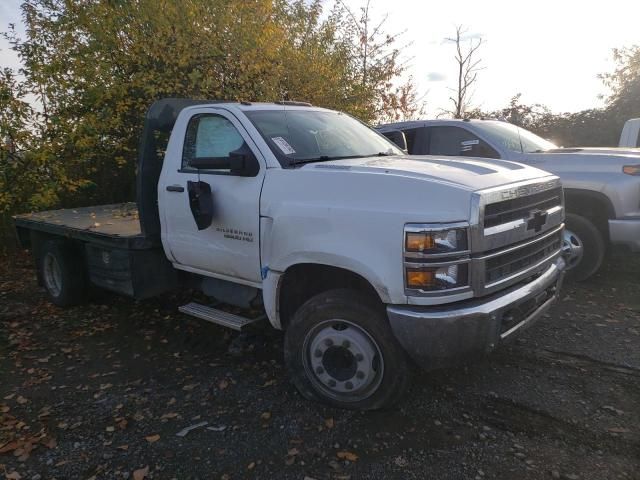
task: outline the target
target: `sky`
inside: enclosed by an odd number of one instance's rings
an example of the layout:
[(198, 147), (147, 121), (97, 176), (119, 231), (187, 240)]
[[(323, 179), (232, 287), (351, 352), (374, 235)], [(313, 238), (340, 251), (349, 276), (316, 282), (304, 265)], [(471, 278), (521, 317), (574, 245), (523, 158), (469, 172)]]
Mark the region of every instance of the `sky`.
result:
[[(479, 51), (482, 66), (471, 103), (485, 110), (492, 110), (505, 106), (513, 95), (521, 92), (524, 103), (542, 103), (556, 112), (571, 112), (603, 105), (599, 95), (607, 93), (597, 74), (613, 70), (612, 49), (640, 44), (640, 1), (636, 0), (511, 0), (393, 0), (371, 0), (373, 19), (379, 19), (388, 14), (384, 29), (389, 33), (402, 33), (398, 40), (407, 69), (406, 75), (412, 75), (426, 106), (427, 116), (433, 116), (450, 107), (450, 88), (456, 83), (456, 65), (453, 59), (453, 46), (444, 40), (454, 34), (456, 25), (465, 25), (470, 36), (482, 39), (483, 43)], [(9, 23), (20, 23), (19, 0), (0, 0), (0, 30), (5, 31)], [(20, 64), (5, 40), (0, 38), (0, 67), (16, 67)], [(343, 0), (356, 13), (366, 0)]]

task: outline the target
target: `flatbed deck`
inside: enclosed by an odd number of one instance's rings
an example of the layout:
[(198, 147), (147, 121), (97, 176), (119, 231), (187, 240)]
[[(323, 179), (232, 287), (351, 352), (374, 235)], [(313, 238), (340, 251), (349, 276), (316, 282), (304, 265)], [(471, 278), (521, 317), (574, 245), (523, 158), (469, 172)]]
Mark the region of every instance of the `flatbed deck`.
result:
[(55, 210), (18, 215), (14, 217), (16, 227), (48, 233), (108, 246), (132, 249), (145, 249), (158, 246), (157, 242), (152, 242), (142, 234), (138, 214), (137, 204), (132, 203), (117, 204)]

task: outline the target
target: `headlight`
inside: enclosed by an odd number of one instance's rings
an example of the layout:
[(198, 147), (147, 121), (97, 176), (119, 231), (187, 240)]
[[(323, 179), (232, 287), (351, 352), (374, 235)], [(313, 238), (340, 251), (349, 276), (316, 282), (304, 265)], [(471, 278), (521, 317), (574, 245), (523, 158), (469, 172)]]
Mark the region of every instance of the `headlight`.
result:
[(468, 224), (460, 223), (447, 225), (431, 224), (409, 224), (405, 226), (404, 239), (404, 264), (405, 286), (407, 290), (426, 292), (432, 292), (469, 287), (469, 258)]
[(454, 264), (450, 265), (437, 267), (430, 267), (426, 266), (417, 268), (411, 267), (406, 267), (406, 284), (407, 288), (431, 291), (463, 287), (468, 285), (468, 264)]
[(440, 229), (442, 230), (428, 229), (418, 226), (407, 226), (405, 230), (405, 252), (428, 254), (443, 254), (464, 251), (468, 250), (467, 239), (467, 228)]

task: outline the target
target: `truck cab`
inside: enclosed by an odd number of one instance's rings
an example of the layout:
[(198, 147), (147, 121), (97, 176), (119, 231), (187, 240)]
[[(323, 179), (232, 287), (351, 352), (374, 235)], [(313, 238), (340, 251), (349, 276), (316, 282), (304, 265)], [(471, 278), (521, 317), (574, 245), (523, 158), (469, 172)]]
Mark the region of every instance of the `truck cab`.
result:
[(137, 216), (127, 216), (127, 231), (108, 215), (124, 207), (90, 208), (101, 212), (99, 226), (78, 209), (17, 216), (15, 221), (22, 243), (34, 251), (40, 278), (54, 304), (69, 305), (81, 301), (88, 282), (139, 298), (183, 288), (199, 291), (212, 301), (181, 306), (183, 313), (241, 330), (263, 317), (232, 314), (212, 304), (222, 303), (250, 311), (260, 311), (273, 328), (284, 330), (285, 361), (295, 386), (307, 398), (346, 408), (376, 409), (400, 400), (409, 382), (412, 363), (429, 370), (452, 365), (492, 350), (537, 320), (556, 301), (565, 268), (561, 253), (564, 223), (564, 199), (559, 177), (529, 166), (478, 159), (409, 156), (382, 135), (346, 114), (301, 103), (214, 102), (167, 99), (154, 103), (147, 116), (139, 154), (138, 189)]
[(567, 276), (574, 280), (586, 280), (600, 268), (608, 246), (626, 247), (633, 252), (640, 252), (640, 149), (628, 148), (561, 148), (533, 133), (504, 121), (485, 119), (437, 119), (402, 122), (380, 126), (379, 131), (390, 138), (398, 139), (398, 133), (404, 133), (408, 153), (415, 155), (460, 156), (482, 158), (501, 166), (505, 160), (518, 162), (548, 171), (561, 178), (564, 189), (567, 213), (564, 245), (567, 263)]

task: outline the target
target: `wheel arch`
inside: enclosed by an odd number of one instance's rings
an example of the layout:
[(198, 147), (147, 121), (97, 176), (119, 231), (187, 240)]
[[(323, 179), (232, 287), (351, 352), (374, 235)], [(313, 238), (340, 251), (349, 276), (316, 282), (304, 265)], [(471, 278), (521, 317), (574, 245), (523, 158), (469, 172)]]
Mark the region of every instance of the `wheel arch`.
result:
[(308, 262), (303, 262), (289, 265), (284, 272), (273, 276), (276, 284), (271, 294), (275, 293), (270, 318), (273, 325), (284, 330), (297, 310), (309, 299), (316, 295), (329, 290), (345, 288), (359, 292), (369, 299), (375, 307), (384, 308), (384, 298), (371, 282), (361, 274), (345, 268), (327, 264)]
[(571, 213), (582, 216), (592, 221), (607, 242), (609, 240), (608, 227), (608, 220), (615, 218), (615, 211), (612, 203), (608, 197), (600, 192), (581, 189), (564, 188), (565, 202), (565, 206), (567, 213)]

